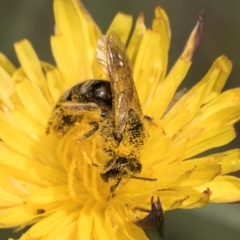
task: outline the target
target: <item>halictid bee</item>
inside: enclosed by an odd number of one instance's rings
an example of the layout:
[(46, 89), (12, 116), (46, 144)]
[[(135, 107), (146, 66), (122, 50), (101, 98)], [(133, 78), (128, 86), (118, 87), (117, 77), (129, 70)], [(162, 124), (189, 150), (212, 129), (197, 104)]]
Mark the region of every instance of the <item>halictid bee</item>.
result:
[(63, 94), (57, 103), (49, 120), (46, 133), (54, 132), (60, 138), (69, 131), (73, 126), (77, 125), (81, 128), (85, 129), (86, 123), (88, 130), (81, 135), (78, 134), (77, 140), (81, 143), (95, 137), (97, 139), (98, 149), (102, 150), (96, 154), (97, 158), (101, 158), (102, 165), (92, 161), (92, 165), (98, 168), (103, 181), (108, 182), (110, 186), (110, 194), (109, 198), (113, 197), (116, 190), (130, 179), (137, 179), (151, 181), (155, 181), (156, 179), (139, 176), (143, 167), (140, 161), (141, 153), (148, 139), (148, 133), (146, 125), (152, 122), (151, 118), (143, 115), (137, 92), (134, 84), (131, 63), (126, 53), (126, 49), (119, 37), (115, 32), (111, 32), (108, 36), (101, 36), (98, 42), (97, 53), (97, 60), (103, 70), (109, 77), (110, 81), (104, 80), (88, 80), (80, 83), (74, 86)]

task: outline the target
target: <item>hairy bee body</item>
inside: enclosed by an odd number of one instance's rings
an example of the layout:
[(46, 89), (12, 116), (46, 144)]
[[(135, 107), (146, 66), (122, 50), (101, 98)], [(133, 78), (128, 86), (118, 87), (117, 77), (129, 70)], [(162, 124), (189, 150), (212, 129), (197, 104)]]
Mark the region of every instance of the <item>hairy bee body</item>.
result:
[[(93, 127), (93, 128), (82, 136), (78, 136), (79, 142), (82, 142), (87, 139), (91, 141), (91, 137), (97, 138), (97, 149), (101, 149), (101, 152), (97, 152), (97, 157), (100, 158), (98, 162), (91, 162), (100, 168), (102, 179), (107, 182), (112, 179), (131, 178), (132, 176), (140, 173), (142, 166), (138, 159), (147, 139), (148, 135), (142, 117), (137, 114), (133, 109), (129, 109), (128, 118), (125, 129), (121, 137), (121, 141), (114, 136), (114, 116), (112, 110), (112, 96), (110, 82), (105, 80), (88, 80), (74, 86), (63, 94), (57, 103), (48, 124), (47, 133), (52, 132), (61, 138), (64, 135), (73, 127), (77, 124), (80, 129), (84, 129), (86, 123)], [(103, 166), (98, 164), (102, 162), (106, 163)], [(78, 109), (80, 105), (81, 110)], [(68, 109), (70, 106), (71, 110)]]
[[(116, 33), (112, 32), (108, 37), (103, 36), (99, 39), (97, 59), (103, 71), (108, 74), (110, 81), (104, 80), (89, 80), (77, 84), (68, 90), (62, 95), (57, 103), (49, 120), (46, 132), (48, 135), (51, 131), (61, 138), (73, 127), (77, 126), (75, 136), (76, 141), (79, 143), (83, 150), (88, 149), (88, 158), (87, 163), (91, 164), (99, 169), (99, 172), (103, 180), (110, 183), (110, 199), (114, 194), (116, 189), (132, 178), (143, 180), (153, 181), (157, 179), (146, 178), (137, 176), (141, 173), (142, 167), (140, 160), (141, 153), (148, 139), (148, 132), (145, 126), (145, 122), (151, 118), (143, 116), (140, 103), (134, 83), (132, 74), (131, 63), (127, 56), (125, 47)], [(96, 146), (96, 151), (92, 151), (91, 146), (91, 140)]]

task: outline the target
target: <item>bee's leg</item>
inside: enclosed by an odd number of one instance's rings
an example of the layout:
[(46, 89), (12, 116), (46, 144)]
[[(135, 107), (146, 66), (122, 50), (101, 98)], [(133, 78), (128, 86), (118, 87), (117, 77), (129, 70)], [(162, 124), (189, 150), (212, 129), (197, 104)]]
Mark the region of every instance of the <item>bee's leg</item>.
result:
[[(106, 173), (113, 168), (114, 165), (116, 165), (116, 159), (114, 155), (113, 155), (111, 160), (110, 160), (105, 164), (104, 169), (104, 173)], [(113, 152), (112, 154), (114, 154)]]
[[(55, 130), (55, 133), (60, 136), (61, 136), (67, 132), (68, 128), (68, 127), (64, 118), (68, 117), (68, 120), (71, 121), (69, 124), (71, 126), (77, 121), (79, 121), (84, 118), (87, 118), (98, 121), (101, 115), (101, 109), (94, 103), (86, 103), (68, 102), (64, 102), (58, 104), (53, 111), (52, 115), (49, 120), (47, 125), (46, 134), (50, 134), (51, 130)], [(66, 129), (60, 128), (65, 125)]]
[(99, 128), (99, 126), (97, 122), (90, 122), (89, 125), (92, 126), (92, 129), (85, 133), (81, 138), (82, 139), (78, 139), (82, 141), (83, 141), (88, 138), (92, 136)]
[[(118, 165), (116, 167), (116, 159), (114, 156), (112, 159), (107, 162), (102, 170), (101, 175), (101, 177), (104, 182), (108, 182), (112, 183), (114, 181), (112, 180), (114, 176), (115, 176), (117, 171)], [(114, 183), (113, 184), (114, 186)]]
[(131, 178), (145, 181), (157, 181), (157, 178), (150, 178), (135, 176), (131, 176)]
[(111, 185), (110, 190), (110, 194), (108, 198), (109, 201), (113, 196), (114, 198), (115, 192), (115, 191), (119, 185), (121, 181), (121, 178), (116, 178), (118, 179), (112, 179), (112, 181), (110, 181)]
[[(107, 162), (103, 168), (103, 170), (101, 167), (101, 178), (104, 180), (102, 181), (108, 182), (108, 180), (110, 177), (109, 172), (115, 164), (116, 160), (117, 159), (113, 158)], [(100, 168), (100, 166), (94, 163), (92, 165), (95, 167)]]
[(92, 103), (87, 103), (69, 102), (63, 102), (62, 104), (61, 102), (57, 108), (58, 109), (62, 112), (62, 115), (87, 115), (91, 114), (91, 117), (94, 117), (92, 116), (95, 112), (99, 117), (101, 114), (101, 109), (96, 105), (98, 104)]

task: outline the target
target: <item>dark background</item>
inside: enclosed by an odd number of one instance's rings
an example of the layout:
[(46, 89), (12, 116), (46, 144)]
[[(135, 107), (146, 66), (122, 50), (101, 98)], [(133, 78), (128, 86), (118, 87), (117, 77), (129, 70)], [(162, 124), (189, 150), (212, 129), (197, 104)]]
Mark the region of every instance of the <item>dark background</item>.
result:
[[(144, 12), (147, 26), (150, 27), (155, 6), (160, 5), (167, 11), (170, 20), (172, 35), (169, 63), (170, 68), (180, 54), (185, 44), (187, 37), (194, 26), (197, 18), (197, 13), (204, 9), (206, 11), (205, 24), (205, 31), (203, 41), (199, 50), (194, 58), (194, 61), (184, 85), (188, 88), (202, 78), (213, 62), (217, 57), (223, 54), (227, 55), (234, 63), (234, 68), (225, 89), (239, 86), (240, 70), (240, 0), (234, 0), (223, 1), (219, 0), (119, 0), (83, 0), (84, 4), (103, 31), (104, 33), (115, 15), (119, 11), (131, 14), (136, 18), (140, 12)], [(49, 38), (53, 33), (53, 29), (54, 23), (52, 9), (52, 0), (0, 0), (0, 50), (5, 54), (17, 65), (18, 64), (13, 47), (13, 43), (24, 38), (29, 39), (37, 52), (40, 59), (45, 61), (54, 62), (50, 49)], [(210, 240), (214, 239), (223, 240), (236, 240), (240, 239), (240, 208), (238, 204), (224, 205), (216, 205), (212, 204), (201, 209), (191, 210), (177, 210), (169, 212), (165, 214), (165, 223), (164, 228), (165, 240), (177, 240), (181, 239), (188, 240)], [(8, 231), (4, 230), (0, 232), (0, 240), (4, 240), (14, 236)], [(239, 137), (231, 144), (231, 148), (239, 146)], [(240, 132), (239, 125), (236, 125), (236, 131)]]

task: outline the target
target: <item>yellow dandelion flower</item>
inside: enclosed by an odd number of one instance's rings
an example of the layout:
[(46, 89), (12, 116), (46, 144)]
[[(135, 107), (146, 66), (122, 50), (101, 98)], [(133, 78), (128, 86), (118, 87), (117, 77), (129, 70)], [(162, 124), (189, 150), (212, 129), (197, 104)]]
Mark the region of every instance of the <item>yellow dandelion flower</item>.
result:
[[(151, 210), (161, 211), (160, 203), (156, 199), (160, 198), (163, 211), (179, 208), (194, 208), (203, 206), (209, 202), (235, 202), (240, 200), (240, 182), (238, 178), (225, 175), (240, 169), (240, 150), (235, 149), (202, 157), (195, 157), (204, 151), (227, 144), (236, 137), (233, 125), (240, 117), (240, 89), (233, 89), (220, 93), (231, 71), (232, 64), (224, 55), (218, 58), (200, 82), (188, 91), (175, 94), (178, 87), (186, 75), (191, 64), (193, 55), (199, 43), (202, 27), (202, 19), (201, 15), (187, 42), (183, 52), (169, 73), (166, 74), (170, 36), (168, 17), (162, 8), (156, 7), (151, 31), (144, 26), (144, 16), (140, 14), (127, 48), (127, 53), (133, 65), (133, 76), (143, 113), (151, 118), (153, 123), (147, 127), (149, 136), (138, 161), (143, 165), (138, 178), (154, 179), (147, 181), (130, 177), (110, 195), (111, 184), (103, 180), (103, 173), (91, 158), (96, 157), (97, 165), (108, 164), (101, 156), (105, 151), (99, 151), (98, 140), (101, 136), (97, 133), (87, 140), (80, 143), (78, 137), (91, 129), (88, 124), (82, 125), (80, 119), (60, 137), (45, 134), (49, 117), (60, 96), (68, 89), (78, 83), (91, 79), (105, 79), (109, 77), (103, 73), (96, 60), (97, 41), (102, 34), (78, 0), (54, 0), (55, 26), (55, 35), (51, 37), (51, 47), (56, 62), (56, 66), (40, 61), (29, 42), (25, 39), (15, 44), (15, 48), (21, 67), (16, 69), (4, 55), (0, 54), (0, 127), (0, 170), (1, 177), (0, 186), (0, 228), (22, 227), (29, 225), (34, 225), (19, 239), (23, 240), (38, 239), (146, 239), (141, 220), (148, 214), (140, 209)], [(120, 13), (114, 19), (106, 35), (114, 31), (120, 36), (123, 43), (127, 42), (132, 24), (132, 17)], [(93, 118), (100, 114), (95, 110)]]

